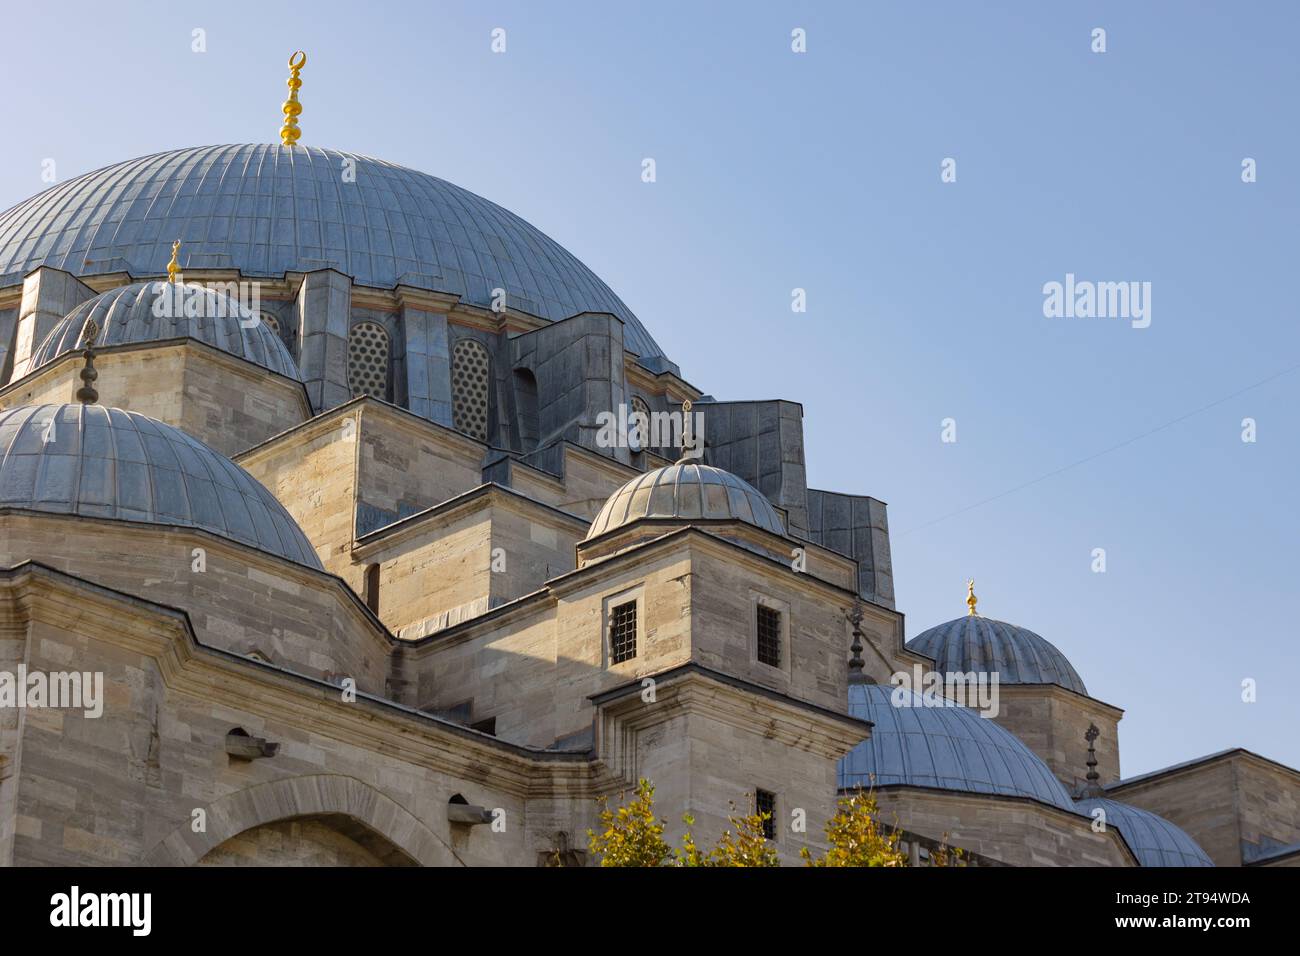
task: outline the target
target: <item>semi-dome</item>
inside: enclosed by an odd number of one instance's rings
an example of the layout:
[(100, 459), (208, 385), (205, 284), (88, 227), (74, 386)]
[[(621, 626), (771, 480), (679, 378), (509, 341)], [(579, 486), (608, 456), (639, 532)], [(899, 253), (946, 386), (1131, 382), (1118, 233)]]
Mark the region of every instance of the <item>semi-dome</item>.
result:
[(1141, 865), (1145, 867), (1184, 866), (1214, 866), (1213, 861), (1192, 837), (1173, 823), (1150, 811), (1104, 797), (1089, 797), (1076, 802), (1077, 811), (1096, 820), (1095, 811), (1099, 809), (1104, 812), (1105, 826), (1117, 828)]
[(173, 150), (113, 165), (64, 182), (0, 214), (0, 277), (23, 274), (43, 264), (81, 276), (123, 271), (153, 276), (169, 258), (173, 239), (184, 242), (186, 267), (239, 269), (245, 276), (275, 276), (330, 267), (349, 275), (358, 284), (389, 289), (400, 283), (458, 294), (468, 303), (491, 308), (493, 288), (504, 288), (508, 306), (554, 321), (585, 311), (610, 312), (625, 322), (625, 347), (648, 360), (664, 354), (619, 296), (572, 254), (517, 215), (445, 180), (373, 158), (319, 147), (267, 145), (224, 145)]
[(748, 483), (723, 469), (701, 464), (680, 462), (649, 471), (624, 484), (611, 495), (594, 520), (587, 535), (589, 539), (642, 518), (741, 520), (778, 535), (785, 535), (782, 519), (764, 495)]
[(153, 281), (136, 283), (108, 290), (82, 303), (56, 325), (34, 351), (25, 367), (16, 371), (15, 377), (35, 370), (62, 355), (79, 348), (86, 322), (93, 319), (99, 331), (95, 344), (100, 347), (161, 341), (182, 337), (192, 338), (299, 382), (302, 377), (288, 349), (270, 327), (231, 298), (218, 291), (195, 284)]
[(853, 716), (872, 722), (872, 735), (839, 761), (838, 782), (839, 788), (903, 786), (1030, 798), (1066, 810), (1074, 810), (1069, 795), (1044, 762), (1016, 736), (970, 708), (940, 703), (941, 699), (925, 698), (909, 689), (870, 683), (849, 684), (849, 710)]
[(936, 660), (936, 671), (943, 673), (970, 672), (997, 673), (1002, 684), (1055, 684), (1087, 696), (1085, 684), (1063, 653), (1044, 638), (1025, 628), (975, 614), (971, 614), (926, 630), (907, 643), (907, 648)]
[(77, 403), (20, 406), (0, 411), (0, 507), (198, 528), (315, 569), (322, 567), (308, 539), (276, 498), (243, 469), (213, 449), (176, 428), (131, 411)]

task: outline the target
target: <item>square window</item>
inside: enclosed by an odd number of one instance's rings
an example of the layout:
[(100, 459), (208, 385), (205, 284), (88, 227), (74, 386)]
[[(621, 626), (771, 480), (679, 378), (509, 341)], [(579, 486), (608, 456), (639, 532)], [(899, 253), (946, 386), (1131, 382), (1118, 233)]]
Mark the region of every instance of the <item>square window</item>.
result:
[(613, 608), (610, 617), (609, 640), (610, 661), (615, 664), (635, 658), (637, 650), (636, 642), (637, 632), (637, 614), (636, 601), (629, 601)]
[(781, 667), (781, 611), (761, 604), (757, 608), (757, 660), (761, 663), (777, 668)]
[(776, 794), (762, 789), (755, 789), (755, 813), (765, 815), (762, 823), (764, 836), (767, 840), (774, 840), (776, 833), (775, 827), (776, 805)]

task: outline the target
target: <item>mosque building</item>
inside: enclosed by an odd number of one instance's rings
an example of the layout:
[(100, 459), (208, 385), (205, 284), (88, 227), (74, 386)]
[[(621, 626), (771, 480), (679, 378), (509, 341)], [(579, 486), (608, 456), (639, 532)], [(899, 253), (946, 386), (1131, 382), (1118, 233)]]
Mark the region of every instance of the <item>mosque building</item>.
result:
[[(895, 601), (886, 504), (864, 494), (807, 487), (801, 405), (788, 399), (713, 399), (690, 382), (618, 296), (572, 254), (513, 213), (441, 179), (376, 159), (299, 142), (302, 54), (294, 58), (280, 144), (184, 148), (119, 163), (56, 185), (0, 215), (0, 865), (584, 865), (600, 796), (615, 799), (647, 777), (673, 838), (688, 812), (703, 843), (722, 831), (734, 804), (770, 812), (772, 842), (786, 864), (819, 849), (840, 792), (870, 786), (916, 864), (944, 845), (960, 847), (970, 865), (1300, 866), (1300, 772), (1239, 748), (1126, 779), (1121, 773), (1118, 705), (1096, 698), (1062, 651), (1029, 629), (982, 616), (969, 589), (967, 613), (907, 641)], [(997, 716), (890, 684), (898, 674), (997, 675)]]

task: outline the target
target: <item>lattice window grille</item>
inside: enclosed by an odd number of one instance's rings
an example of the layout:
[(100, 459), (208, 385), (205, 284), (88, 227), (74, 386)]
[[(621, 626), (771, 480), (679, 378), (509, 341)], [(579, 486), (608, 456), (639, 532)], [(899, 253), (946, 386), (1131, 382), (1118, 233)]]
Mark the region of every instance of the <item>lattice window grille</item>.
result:
[(388, 333), (381, 325), (371, 322), (362, 322), (353, 326), (348, 337), (348, 379), (351, 392), (354, 397), (368, 395), (383, 400), (388, 399), (389, 365), (390, 346)]
[(454, 344), (452, 356), (452, 377), (451, 381), (453, 424), (456, 429), (481, 441), (487, 441), (490, 385), (490, 359), (487, 349), (479, 343), (469, 339), (461, 339)]

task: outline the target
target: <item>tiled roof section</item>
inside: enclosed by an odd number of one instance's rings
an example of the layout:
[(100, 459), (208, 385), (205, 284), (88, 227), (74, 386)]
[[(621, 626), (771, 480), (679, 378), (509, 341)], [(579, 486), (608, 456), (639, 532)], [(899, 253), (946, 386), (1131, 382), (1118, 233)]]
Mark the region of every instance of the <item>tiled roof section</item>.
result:
[(62, 183), (0, 214), (0, 275), (20, 274), (45, 264), (80, 276), (125, 270), (140, 276), (161, 274), (174, 238), (183, 240), (182, 268), (237, 268), (247, 276), (283, 276), (285, 272), (333, 267), (363, 285), (388, 289), (399, 283), (458, 294), (474, 306), (491, 307), (494, 287), (507, 291), (506, 305), (554, 321), (585, 311), (612, 313), (625, 322), (625, 346), (645, 359), (664, 355), (650, 335), (615, 293), (571, 253), (515, 214), (444, 180), (374, 158), (317, 147), (244, 144), (179, 149), (119, 163)]
[[(942, 705), (906, 689), (881, 684), (849, 684), (849, 713), (874, 724), (870, 738), (856, 746), (839, 764), (838, 787), (843, 788), (899, 785), (1028, 798), (1066, 810), (1074, 809), (1068, 793), (1043, 762), (1017, 737), (970, 708)], [(895, 706), (895, 694), (902, 705)]]
[(1055, 684), (1087, 696), (1086, 686), (1066, 657), (1052, 644), (1032, 631), (1008, 623), (977, 615), (967, 615), (929, 629), (908, 642), (907, 648), (936, 660), (936, 670), (943, 673), (997, 673), (1002, 684)]
[(649, 471), (626, 483), (612, 494), (594, 520), (587, 537), (591, 538), (642, 518), (711, 519), (739, 519), (784, 537), (786, 532), (780, 517), (766, 497), (751, 485), (727, 471), (710, 466), (690, 463), (679, 463)]
[(1085, 798), (1076, 802), (1078, 812), (1095, 819), (1094, 812), (1098, 809), (1103, 810), (1106, 827), (1116, 827), (1143, 867), (1201, 866), (1214, 866), (1213, 862), (1201, 847), (1184, 831), (1171, 822), (1149, 811), (1107, 798)]
[(78, 348), (87, 321), (93, 319), (99, 331), (95, 344), (102, 347), (190, 337), (296, 381), (302, 379), (290, 352), (268, 325), (241, 308), (236, 301), (216, 291), (192, 284), (174, 284), (157, 281), (137, 283), (109, 290), (81, 304), (57, 324), (34, 351), (26, 366), (16, 371), (16, 378)]
[(95, 405), (69, 404), (14, 407), (0, 412), (0, 507), (199, 528), (315, 569), (322, 567), (308, 539), (276, 498), (238, 465), (180, 430), (137, 413)]

